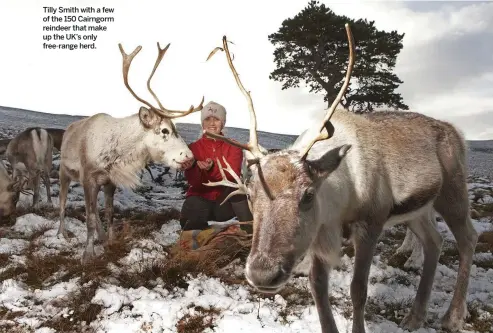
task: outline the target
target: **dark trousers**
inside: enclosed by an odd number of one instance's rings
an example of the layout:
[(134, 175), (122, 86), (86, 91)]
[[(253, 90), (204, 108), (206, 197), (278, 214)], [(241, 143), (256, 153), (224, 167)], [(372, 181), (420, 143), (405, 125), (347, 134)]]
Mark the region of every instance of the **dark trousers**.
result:
[(180, 223), (182, 230), (203, 230), (209, 228), (208, 221), (212, 221), (223, 222), (231, 219), (236, 216), (240, 222), (252, 221), (253, 217), (248, 205), (247, 198), (245, 195), (236, 195), (231, 197), (221, 206), (221, 202), (235, 189), (227, 187), (215, 201), (208, 200), (199, 196), (190, 196), (186, 198), (181, 211)]

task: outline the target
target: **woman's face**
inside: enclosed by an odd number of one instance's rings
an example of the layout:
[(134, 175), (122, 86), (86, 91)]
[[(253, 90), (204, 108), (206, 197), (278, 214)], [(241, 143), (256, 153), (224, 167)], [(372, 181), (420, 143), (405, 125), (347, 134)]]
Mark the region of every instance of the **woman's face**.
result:
[(218, 134), (222, 131), (223, 127), (222, 121), (215, 117), (210, 116), (206, 118), (205, 118), (202, 124), (203, 129), (214, 134)]

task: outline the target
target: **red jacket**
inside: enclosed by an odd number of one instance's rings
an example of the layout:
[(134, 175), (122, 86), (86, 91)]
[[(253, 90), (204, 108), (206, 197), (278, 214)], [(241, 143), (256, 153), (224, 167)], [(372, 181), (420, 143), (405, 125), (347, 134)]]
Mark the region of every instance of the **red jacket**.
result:
[[(203, 185), (203, 183), (221, 181), (222, 177), (217, 164), (217, 159), (219, 159), (223, 168), (227, 168), (223, 160), (223, 155), (237, 175), (241, 178), (241, 166), (243, 158), (243, 153), (242, 149), (220, 140), (216, 140), (203, 135), (200, 139), (190, 144), (189, 147), (194, 156), (195, 160), (205, 161), (207, 158), (211, 158), (214, 163), (212, 168), (208, 171), (200, 169), (196, 163), (190, 168), (184, 172), (185, 177), (189, 183), (189, 187), (186, 196), (200, 196), (210, 200), (216, 200), (225, 188), (225, 186), (209, 186)], [(225, 170), (224, 172), (228, 180), (236, 183), (233, 177)]]

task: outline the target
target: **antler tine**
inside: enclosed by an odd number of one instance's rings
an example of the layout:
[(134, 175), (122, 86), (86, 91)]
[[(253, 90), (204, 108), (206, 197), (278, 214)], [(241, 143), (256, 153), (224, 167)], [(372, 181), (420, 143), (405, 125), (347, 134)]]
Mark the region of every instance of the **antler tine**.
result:
[(147, 82), (147, 86), (149, 91), (157, 102), (160, 108), (155, 110), (155, 111), (164, 116), (169, 118), (173, 118), (182, 117), (191, 113), (201, 110), (203, 108), (204, 96), (201, 101), (198, 107), (194, 108), (193, 104), (187, 111), (175, 110), (171, 110), (167, 109), (162, 105), (160, 101), (156, 95), (152, 90), (150, 84), (152, 78), (156, 70), (169, 47), (170, 43), (162, 50), (158, 41), (157, 45), (158, 49), (158, 56), (155, 63), (154, 67), (149, 77)]
[(302, 153), (302, 159), (305, 159), (309, 151), (315, 142), (322, 140), (329, 139), (330, 135), (327, 130), (325, 133), (323, 130), (325, 126), (332, 116), (336, 108), (343, 96), (348, 87), (355, 60), (354, 57), (354, 52), (355, 46), (354, 40), (349, 24), (346, 23), (345, 26), (349, 43), (349, 62), (344, 82), (336, 98), (331, 105), (319, 127), (318, 134), (311, 142), (307, 145)]
[(228, 63), (231, 70), (233, 74), (237, 84), (243, 94), (247, 99), (249, 109), (250, 113), (250, 138), (248, 144), (241, 144), (230, 140), (222, 136), (213, 134), (206, 131), (205, 134), (211, 137), (225, 141), (231, 144), (246, 150), (250, 151), (257, 159), (264, 156), (260, 150), (258, 144), (257, 129), (257, 125), (256, 116), (250, 92), (246, 91), (232, 62), (232, 61), (228, 46), (228, 42), (226, 36), (223, 36), (223, 48), (217, 47), (210, 53), (207, 59), (208, 60), (219, 50), (225, 51)]
[(130, 86), (128, 82), (128, 74), (130, 66), (134, 58), (137, 54), (142, 48), (140, 45), (129, 55), (125, 53), (121, 43), (119, 43), (119, 48), (123, 58), (123, 72), (124, 82), (126, 87), (137, 100), (146, 105), (151, 109), (157, 113), (164, 117), (171, 118), (176, 118), (185, 116), (193, 112), (200, 111), (203, 107), (204, 97), (202, 97), (202, 100), (199, 106), (195, 108), (193, 105), (186, 111), (169, 110), (164, 108), (155, 94), (150, 87), (150, 83), (151, 79), (160, 63), (170, 44), (168, 44), (163, 50), (157, 42), (158, 49), (158, 56), (156, 60), (155, 64), (147, 83), (148, 88), (153, 97), (155, 98), (158, 103), (160, 108), (157, 108), (138, 96), (133, 90)]
[(150, 82), (156, 70), (170, 45), (170, 43), (163, 49), (162, 50), (158, 41), (157, 43), (158, 51), (158, 55), (153, 69), (148, 79), (147, 84), (148, 89), (151, 94), (157, 102), (159, 106), (161, 109), (165, 109), (156, 95), (151, 88)]
[(206, 131), (205, 129), (203, 132), (203, 133), (210, 137), (224, 141), (232, 145), (240, 148), (245, 150), (249, 150), (249, 148), (248, 144), (243, 144), (236, 141), (232, 139), (224, 137), (224, 136)]
[(247, 99), (250, 113), (250, 139), (248, 145), (250, 149), (249, 149), (255, 157), (262, 157), (263, 155), (258, 147), (257, 126), (256, 116), (250, 92), (246, 91), (232, 62), (229, 50), (226, 36), (223, 36), (223, 46), (227, 56), (228, 63), (232, 71), (237, 84), (241, 91)]
[[(226, 169), (224, 169), (218, 158), (217, 161), (219, 170), (223, 179), (221, 181), (215, 182), (208, 181), (208, 183), (204, 183), (204, 185), (209, 186), (226, 186), (238, 189), (231, 193), (222, 201), (221, 205), (234, 195), (243, 194), (247, 195), (248, 191), (245, 185), (244, 185), (239, 177), (226, 160), (223, 155), (223, 160), (226, 165)], [(228, 180), (225, 175), (224, 170), (228, 171), (232, 175), (236, 182), (236, 184)]]
[(154, 109), (156, 108), (149, 103), (138, 96), (129, 85), (128, 80), (128, 74), (130, 66), (134, 58), (142, 48), (139, 44), (136, 48), (130, 55), (126, 54), (121, 43), (118, 44), (118, 45), (123, 58), (123, 73), (124, 83), (127, 88), (136, 99), (141, 102), (148, 106), (149, 108)]

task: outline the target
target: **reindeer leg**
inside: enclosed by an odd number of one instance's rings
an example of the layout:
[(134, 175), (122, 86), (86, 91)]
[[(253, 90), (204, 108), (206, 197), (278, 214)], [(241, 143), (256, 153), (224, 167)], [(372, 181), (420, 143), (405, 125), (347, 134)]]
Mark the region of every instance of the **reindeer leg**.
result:
[(60, 223), (57, 235), (63, 235), (64, 238), (68, 240), (68, 235), (65, 229), (65, 223), (64, 219), (65, 215), (66, 202), (68, 193), (68, 188), (71, 180), (67, 174), (64, 167), (60, 165), (59, 178), (60, 189), (59, 191), (60, 219)]
[[(420, 241), (411, 229), (412, 228), (407, 227), (406, 235), (400, 247), (396, 251), (394, 255), (391, 259), (392, 260), (396, 257), (404, 256), (409, 256), (407, 260), (404, 264), (404, 268), (413, 268), (418, 269), (423, 266), (423, 250)], [(406, 222), (407, 225), (415, 221)]]
[[(405, 268), (410, 268), (419, 269), (423, 266), (424, 260), (422, 243), (412, 230), (408, 226), (405, 238), (401, 246), (396, 251), (397, 254), (410, 254), (407, 260), (404, 265)], [(437, 224), (434, 210), (432, 210), (429, 215), (429, 223), (436, 228)], [(408, 224), (413, 222), (409, 221)]]
[(53, 205), (51, 195), (51, 186), (49, 172), (46, 168), (43, 173), (43, 181), (46, 189), (47, 197), (47, 202), (50, 207), (54, 206)]
[(371, 264), (378, 238), (382, 230), (383, 223), (355, 223), (353, 226), (352, 235), (355, 252), (355, 260), (353, 277), (350, 287), (350, 291), (353, 307), (353, 320), (352, 333), (365, 333), (364, 311), (367, 297), (367, 288), (368, 280)]
[(82, 264), (86, 264), (90, 261), (95, 257), (94, 244), (94, 238), (96, 229), (98, 225), (98, 220), (99, 218), (97, 208), (97, 196), (99, 191), (99, 187), (95, 181), (91, 179), (83, 181), (84, 193), (86, 208), (86, 218), (87, 232), (86, 247), (83, 254), (82, 259)]
[(442, 320), (442, 326), (451, 331), (459, 331), (463, 328), (464, 320), (468, 314), (466, 301), (470, 272), (476, 245), (478, 238), (478, 234), (471, 222), (469, 210), (469, 202), (467, 189), (464, 183), (457, 185), (453, 183), (451, 187), (442, 189), (443, 193), (439, 196), (435, 204), (435, 208), (445, 221), (450, 229), (456, 240), (459, 254), (459, 266), (457, 274), (457, 279), (452, 300), (448, 309)]
[(114, 195), (116, 188), (115, 184), (110, 183), (104, 186), (105, 204), (105, 218), (107, 222), (108, 236), (108, 243), (111, 244), (114, 240), (115, 237), (114, 232), (113, 221), (114, 205)]
[(312, 264), (309, 276), (311, 291), (316, 305), (320, 323), (322, 328), (322, 333), (338, 333), (338, 331), (331, 309), (329, 298), (328, 283), (329, 271), (329, 267), (316, 256), (312, 257)]
[[(409, 314), (405, 316), (400, 325), (402, 327), (411, 331), (419, 329), (422, 326), (427, 314), (427, 306), (431, 293), (437, 265), (441, 250), (443, 240), (440, 234), (436, 229), (431, 219), (435, 215), (428, 212), (416, 220), (410, 222), (408, 226), (420, 241), (424, 251), (424, 256), (423, 271), (413, 305)], [(421, 252), (421, 245), (419, 248)]]
[(153, 176), (152, 171), (149, 166), (145, 165), (147, 166), (145, 167), (150, 175), (152, 181), (154, 182), (155, 180)]
[(415, 243), (417, 240), (414, 234), (411, 229), (407, 226), (406, 234), (402, 244), (401, 245), (396, 251), (397, 254), (407, 254), (412, 252), (415, 247)]
[(34, 177), (34, 181), (33, 200), (33, 209), (35, 210), (39, 209), (39, 201), (40, 183), (40, 173), (37, 173)]

